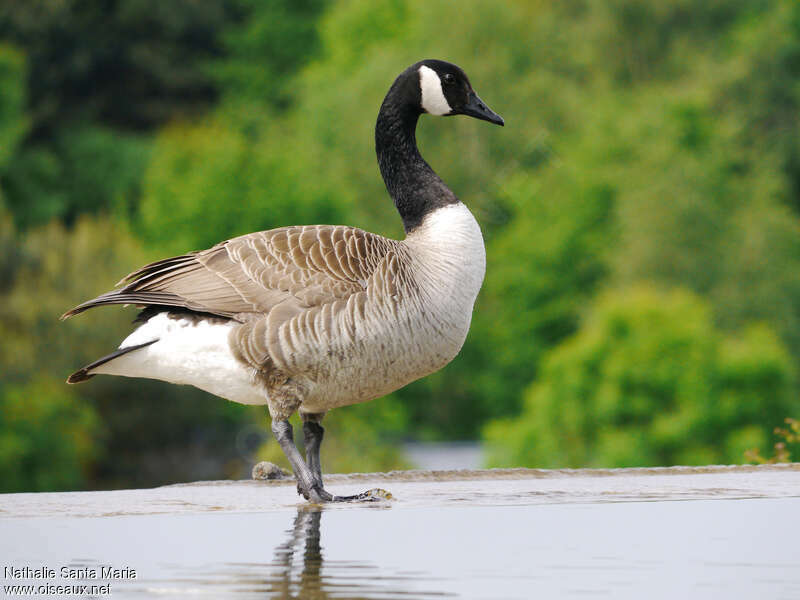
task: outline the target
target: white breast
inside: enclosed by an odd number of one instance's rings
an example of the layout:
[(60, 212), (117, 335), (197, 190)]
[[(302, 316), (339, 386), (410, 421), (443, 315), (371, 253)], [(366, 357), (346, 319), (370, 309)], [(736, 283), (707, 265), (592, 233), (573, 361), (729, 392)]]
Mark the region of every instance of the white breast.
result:
[(466, 206), (458, 202), (431, 213), (403, 242), (403, 281), (398, 281), (397, 295), (390, 298), (375, 294), (365, 309), (364, 318), (348, 322), (348, 310), (338, 313), (336, 326), (327, 330), (338, 333), (309, 345), (314, 364), (322, 368), (307, 382), (309, 394), (303, 403), (304, 409), (314, 412), (372, 399), (386, 394), (443, 367), (458, 354), (468, 333), (473, 307), (485, 273), (485, 253), (480, 228)]
[(430, 213), (418, 227), (404, 241), (411, 251), (417, 266), (418, 286), (436, 299), (436, 303), (455, 309), (460, 313), (471, 315), (473, 305), (481, 286), (485, 274), (486, 260), (484, 243), (480, 227), (472, 214), (462, 202), (456, 202)]

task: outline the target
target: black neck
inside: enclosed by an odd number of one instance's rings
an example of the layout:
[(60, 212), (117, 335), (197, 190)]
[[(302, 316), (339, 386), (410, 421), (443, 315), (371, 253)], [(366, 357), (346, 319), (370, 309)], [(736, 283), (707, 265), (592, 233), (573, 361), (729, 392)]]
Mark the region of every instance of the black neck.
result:
[(376, 153), (380, 170), (386, 186), (402, 219), (407, 234), (422, 223), (424, 216), (439, 208), (459, 201), (456, 197), (421, 156), (416, 143), (415, 130), (421, 111), (416, 103), (404, 99), (408, 95), (403, 93), (403, 83), (399, 77), (383, 101), (377, 120), (375, 134)]

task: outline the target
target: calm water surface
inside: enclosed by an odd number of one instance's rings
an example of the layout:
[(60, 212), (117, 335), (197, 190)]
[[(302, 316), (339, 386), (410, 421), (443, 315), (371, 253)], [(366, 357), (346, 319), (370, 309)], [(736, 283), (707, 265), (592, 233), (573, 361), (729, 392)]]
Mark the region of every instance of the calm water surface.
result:
[[(111, 581), (111, 598), (286, 598), (309, 599), (342, 598), (588, 598), (800, 598), (799, 497), (734, 498), (729, 487), (719, 489), (719, 499), (714, 499), (714, 488), (705, 486), (710, 498), (681, 501), (645, 496), (639, 501), (607, 502), (600, 493), (592, 499), (562, 502), (492, 503), (490, 494), (476, 501), (417, 503), (401, 501), (322, 509), (300, 504), (273, 507), (265, 512), (214, 511), (108, 516), (70, 515), (40, 517), (0, 518), (0, 558), (2, 565), (99, 568), (100, 564), (136, 570), (136, 579)], [(431, 482), (415, 489), (423, 496), (447, 484)], [(246, 493), (249, 487), (229, 486), (225, 494)], [(0, 499), (0, 515), (17, 509)], [(487, 489), (506, 485), (500, 481), (487, 483)], [(796, 486), (798, 473), (788, 475)]]

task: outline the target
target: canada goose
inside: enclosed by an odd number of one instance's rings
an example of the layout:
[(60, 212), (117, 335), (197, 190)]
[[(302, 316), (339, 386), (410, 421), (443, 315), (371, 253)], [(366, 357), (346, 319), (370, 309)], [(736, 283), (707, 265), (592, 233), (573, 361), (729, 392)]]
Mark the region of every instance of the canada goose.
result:
[[(142, 324), (112, 353), (73, 373), (66, 381), (77, 384), (99, 374), (152, 378), (180, 384), (190, 384), (236, 403), (268, 405), (273, 432), (294, 471), (300, 495), (315, 502), (369, 498), (370, 493), (341, 497), (328, 493), (323, 486), (319, 452), (324, 430), (320, 423), (327, 410), (380, 397), (443, 367), (459, 353), (469, 328), (473, 306), (485, 273), (485, 252), (481, 231), (473, 216), (420, 155), (414, 134), (421, 113), (443, 116), (463, 114), (501, 125), (505, 122), (479, 99), (460, 67), (440, 60), (423, 60), (404, 70), (392, 84), (381, 106), (375, 128), (375, 145), (380, 171), (405, 227), (406, 239), (399, 241), (347, 226), (295, 226), (254, 233), (224, 241), (212, 248), (151, 263), (125, 277), (116, 288), (65, 313), (63, 319), (104, 304), (132, 304), (144, 307), (136, 321)], [(289, 417), (298, 410), (303, 422), (306, 461), (295, 447)]]

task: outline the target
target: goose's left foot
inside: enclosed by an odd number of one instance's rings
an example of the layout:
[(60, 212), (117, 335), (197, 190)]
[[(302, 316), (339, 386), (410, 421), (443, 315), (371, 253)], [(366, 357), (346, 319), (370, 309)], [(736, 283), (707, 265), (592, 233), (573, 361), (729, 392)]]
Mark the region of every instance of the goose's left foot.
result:
[(392, 500), (394, 499), (391, 493), (386, 490), (379, 488), (374, 488), (358, 494), (347, 496), (334, 496), (333, 502), (372, 502), (384, 500)]

